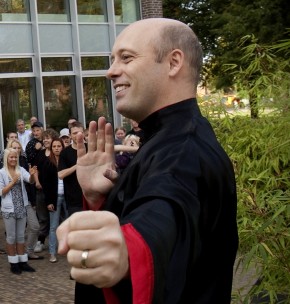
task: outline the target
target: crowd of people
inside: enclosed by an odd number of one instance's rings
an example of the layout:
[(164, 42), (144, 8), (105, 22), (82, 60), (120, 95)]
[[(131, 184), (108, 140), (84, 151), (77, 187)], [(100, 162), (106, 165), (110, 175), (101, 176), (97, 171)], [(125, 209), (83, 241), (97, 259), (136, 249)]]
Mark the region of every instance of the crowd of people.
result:
[[(76, 135), (83, 132), (85, 138), (86, 130), (81, 122), (74, 118), (69, 119), (66, 127), (58, 132), (51, 128), (44, 129), (43, 124), (35, 117), (31, 117), (29, 129), (25, 125), (25, 121), (19, 118), (16, 122), (16, 129), (7, 133), (5, 150), (0, 152), (0, 179), (1, 213), (4, 222), (6, 239), (5, 249), (1, 252), (7, 253), (12, 273), (19, 274), (23, 271), (36, 271), (26, 261), (31, 260), (43, 260), (44, 256), (40, 254), (46, 248), (50, 254), (49, 261), (53, 263), (57, 262), (57, 256), (58, 244), (56, 234), (56, 230), (60, 223), (74, 213), (83, 210), (83, 203), (82, 190), (78, 182), (76, 174), (77, 150)], [(120, 142), (116, 152), (116, 157), (124, 153), (124, 158), (127, 152), (131, 155), (138, 150)]]

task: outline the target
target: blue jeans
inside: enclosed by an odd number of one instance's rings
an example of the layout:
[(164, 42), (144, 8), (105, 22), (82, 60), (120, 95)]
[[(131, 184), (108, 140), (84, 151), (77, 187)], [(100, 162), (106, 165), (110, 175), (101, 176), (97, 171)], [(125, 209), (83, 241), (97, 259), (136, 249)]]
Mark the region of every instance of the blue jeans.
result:
[(65, 198), (64, 200), (64, 195), (58, 195), (57, 203), (57, 207), (55, 211), (49, 212), (50, 217), (50, 221), (49, 240), (49, 253), (53, 255), (55, 255), (57, 251), (57, 243), (56, 230), (59, 225), (60, 219), (61, 210), (63, 209), (64, 213), (64, 218), (68, 218), (68, 213), (66, 207)]

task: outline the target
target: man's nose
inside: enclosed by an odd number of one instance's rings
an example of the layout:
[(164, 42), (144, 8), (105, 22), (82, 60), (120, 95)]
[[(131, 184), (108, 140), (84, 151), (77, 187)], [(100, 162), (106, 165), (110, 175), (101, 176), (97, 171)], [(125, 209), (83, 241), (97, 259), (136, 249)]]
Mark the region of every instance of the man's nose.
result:
[(111, 65), (109, 69), (107, 71), (106, 76), (107, 78), (112, 80), (113, 79), (121, 74), (121, 69), (119, 64), (115, 61), (111, 64)]

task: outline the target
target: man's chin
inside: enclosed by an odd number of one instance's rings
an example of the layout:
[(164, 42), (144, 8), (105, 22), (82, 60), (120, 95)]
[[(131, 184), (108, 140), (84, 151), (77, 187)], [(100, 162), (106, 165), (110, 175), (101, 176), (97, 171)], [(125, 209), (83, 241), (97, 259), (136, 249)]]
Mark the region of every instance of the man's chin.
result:
[(117, 112), (124, 116), (125, 117), (129, 118), (128, 115), (130, 115), (130, 111), (124, 104), (123, 106), (120, 102), (119, 105), (117, 102), (116, 108)]

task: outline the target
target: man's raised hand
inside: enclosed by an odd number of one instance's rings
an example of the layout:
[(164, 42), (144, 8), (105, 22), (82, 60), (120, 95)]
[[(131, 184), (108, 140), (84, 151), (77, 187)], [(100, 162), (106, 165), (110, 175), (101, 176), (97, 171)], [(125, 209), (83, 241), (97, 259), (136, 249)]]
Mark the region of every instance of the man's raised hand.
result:
[(89, 132), (88, 136), (87, 151), (85, 146), (83, 134), (79, 133), (77, 136), (77, 153), (78, 157), (76, 170), (79, 183), (86, 199), (89, 204), (93, 204), (98, 201), (99, 198), (106, 195), (112, 188), (114, 184), (108, 177), (107, 171), (115, 171), (115, 164), (114, 141), (113, 130), (111, 124), (106, 122), (105, 117), (99, 117), (98, 122), (91, 121), (89, 125)]

